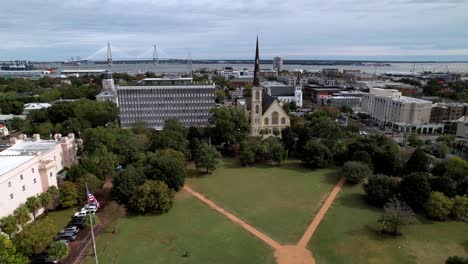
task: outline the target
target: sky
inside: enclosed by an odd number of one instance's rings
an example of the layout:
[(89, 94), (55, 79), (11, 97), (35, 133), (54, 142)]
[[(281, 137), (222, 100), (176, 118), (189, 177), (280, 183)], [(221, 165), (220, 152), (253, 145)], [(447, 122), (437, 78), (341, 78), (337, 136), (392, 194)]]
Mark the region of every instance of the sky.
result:
[(27, 0), (0, 0), (0, 61), (23, 59), (32, 60), (66, 60), (72, 57), (99, 60), (105, 59), (107, 42), (111, 44), (114, 59), (152, 58), (152, 48), (156, 43), (160, 58), (227, 59), (250, 59), (254, 56), (255, 38), (259, 34), (261, 59), (270, 59), (276, 55), (288, 59), (365, 59), (388, 60), (468, 60), (468, 0), (234, 0)]

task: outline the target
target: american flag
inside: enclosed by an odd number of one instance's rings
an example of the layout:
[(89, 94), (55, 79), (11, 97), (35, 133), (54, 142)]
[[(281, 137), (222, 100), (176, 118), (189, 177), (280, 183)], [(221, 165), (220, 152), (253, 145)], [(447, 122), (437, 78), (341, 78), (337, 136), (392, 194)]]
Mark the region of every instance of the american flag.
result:
[(91, 204), (97, 205), (95, 206), (98, 208), (100, 208), (100, 204), (97, 200), (94, 195), (90, 193), (88, 188), (86, 187), (87, 194), (88, 198), (88, 202)]

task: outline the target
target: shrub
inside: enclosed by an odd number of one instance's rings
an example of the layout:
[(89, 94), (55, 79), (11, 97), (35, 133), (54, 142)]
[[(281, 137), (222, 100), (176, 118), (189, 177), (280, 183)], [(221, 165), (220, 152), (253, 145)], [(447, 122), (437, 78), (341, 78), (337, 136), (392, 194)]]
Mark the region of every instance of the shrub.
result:
[(453, 206), (453, 202), (450, 198), (445, 196), (443, 193), (439, 192), (431, 192), (430, 196), (426, 203), (425, 202), (424, 208), (428, 216), (433, 219), (438, 220), (442, 220), (440, 221), (446, 220), (451, 212)]
[(397, 200), (399, 199), (392, 198), (384, 207), (384, 211), (383, 215), (379, 218), (378, 223), (382, 224), (383, 232), (394, 235), (398, 235), (401, 234), (401, 227), (405, 225), (411, 224), (415, 218), (414, 214), (410, 207), (404, 202)]
[(451, 214), (454, 218), (459, 219), (463, 217), (466, 217), (468, 213), (468, 197), (465, 195), (461, 196), (457, 196), (454, 198), (453, 199), (453, 206), (451, 212)]
[(360, 162), (351, 161), (344, 163), (343, 170), (343, 175), (346, 179), (346, 181), (350, 183), (355, 184), (360, 182), (366, 178), (370, 177), (371, 173), (372, 173), (371, 170), (368, 165), (365, 164)]

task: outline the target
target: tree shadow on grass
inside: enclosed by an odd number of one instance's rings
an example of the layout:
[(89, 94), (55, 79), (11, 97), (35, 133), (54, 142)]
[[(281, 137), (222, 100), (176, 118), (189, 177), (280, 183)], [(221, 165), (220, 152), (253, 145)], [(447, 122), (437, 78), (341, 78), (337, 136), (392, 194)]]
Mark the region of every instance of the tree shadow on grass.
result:
[(465, 253), (467, 253), (468, 255), (468, 241), (465, 241), (460, 244), (463, 246)]
[(339, 201), (343, 206), (356, 209), (369, 211), (377, 213), (382, 213), (382, 209), (374, 207), (368, 204), (365, 200), (365, 196), (364, 194), (356, 193), (342, 193), (340, 197), (339, 196)]

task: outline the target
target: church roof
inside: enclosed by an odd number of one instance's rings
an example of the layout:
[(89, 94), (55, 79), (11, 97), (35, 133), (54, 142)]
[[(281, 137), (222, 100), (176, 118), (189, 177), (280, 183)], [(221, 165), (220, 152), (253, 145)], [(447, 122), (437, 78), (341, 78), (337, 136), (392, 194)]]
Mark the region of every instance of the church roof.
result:
[(272, 86), (271, 88), (270, 86), (271, 96), (277, 97), (278, 96), (294, 96), (295, 88), (294, 86)]
[[(262, 98), (262, 114), (264, 114), (268, 108), (272, 105), (275, 100), (275, 98), (269, 95), (263, 95)], [(245, 99), (247, 110), (250, 111), (251, 109), (251, 104), (252, 98), (250, 97), (246, 97)]]

